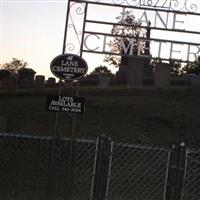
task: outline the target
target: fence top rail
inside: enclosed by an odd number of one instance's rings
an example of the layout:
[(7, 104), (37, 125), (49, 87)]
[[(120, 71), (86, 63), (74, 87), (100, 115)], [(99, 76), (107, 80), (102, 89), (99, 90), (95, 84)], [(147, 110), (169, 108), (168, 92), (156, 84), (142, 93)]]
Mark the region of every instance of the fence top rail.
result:
[(187, 150), (188, 154), (195, 154), (200, 155), (200, 149), (189, 149)]
[(148, 150), (161, 151), (165, 151), (167, 152), (171, 149), (169, 148), (159, 147), (147, 145), (137, 144), (120, 143), (115, 143), (114, 145), (120, 146), (122, 147), (141, 149)]
[[(38, 136), (25, 134), (7, 133), (0, 133), (0, 139), (3, 138), (9, 138), (24, 139), (37, 140), (41, 140), (48, 141), (55, 139), (53, 136)], [(159, 151), (163, 151), (167, 152), (172, 148), (154, 146), (141, 144), (134, 144), (117, 142), (113, 141), (114, 142), (114, 146), (118, 146), (126, 148), (131, 148), (149, 150)], [(75, 143), (76, 142), (89, 143), (96, 143), (97, 139), (98, 138), (74, 138)], [(200, 149), (198, 149), (188, 148), (187, 151), (188, 154), (193, 154), (200, 155)], [(73, 139), (71, 138), (59, 137), (61, 138), (56, 138), (57, 139), (64, 141), (70, 141)]]
[[(75, 138), (76, 143), (77, 142), (90, 143), (96, 143), (96, 138), (89, 139), (85, 138)], [(65, 139), (70, 139), (71, 141), (71, 138), (67, 138)]]
[(37, 139), (42, 140), (50, 140), (54, 137), (48, 136), (39, 136), (29, 135), (23, 134), (9, 133), (0, 133), (0, 138), (5, 137), (12, 138), (31, 139), (39, 140)]
[[(25, 139), (40, 140), (49, 140), (56, 139), (52, 136), (39, 136), (22, 134), (8, 133), (0, 133), (0, 138), (5, 137), (10, 138)], [(80, 138), (75, 138), (73, 139), (77, 142), (93, 143), (97, 142), (96, 141), (95, 137), (94, 139)], [(73, 138), (69, 138), (59, 137), (60, 138), (55, 138), (57, 139), (65, 141), (68, 141), (72, 139)]]

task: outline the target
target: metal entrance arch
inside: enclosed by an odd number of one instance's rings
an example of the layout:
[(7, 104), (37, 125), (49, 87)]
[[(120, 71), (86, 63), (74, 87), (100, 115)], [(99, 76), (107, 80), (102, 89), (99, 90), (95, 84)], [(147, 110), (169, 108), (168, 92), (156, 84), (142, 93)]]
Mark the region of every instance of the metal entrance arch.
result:
[[(195, 61), (200, 53), (200, 41), (199, 37), (200, 31), (200, 6), (200, 0), (195, 0), (191, 1), (185, 0), (156, 0), (152, 1), (146, 0), (68, 0), (68, 6), (67, 15), (63, 46), (63, 52), (68, 53), (73, 53), (81, 55), (91, 53), (100, 54), (105, 54), (123, 56), (122, 52), (114, 52), (109, 47), (111, 39), (117, 38), (134, 38), (131, 36), (118, 35), (110, 33), (113, 26), (132, 26), (129, 24), (119, 23), (116, 18), (119, 14), (123, 18), (125, 12), (130, 11), (141, 20), (140, 28), (146, 30), (149, 28), (149, 20), (151, 23), (151, 37), (142, 36), (138, 37), (139, 41), (148, 42), (150, 43), (149, 48), (152, 58), (155, 58), (166, 61), (172, 61), (170, 60), (186, 63), (191, 63)], [(188, 20), (189, 17), (192, 20)], [(127, 56), (132, 56), (131, 54)]]

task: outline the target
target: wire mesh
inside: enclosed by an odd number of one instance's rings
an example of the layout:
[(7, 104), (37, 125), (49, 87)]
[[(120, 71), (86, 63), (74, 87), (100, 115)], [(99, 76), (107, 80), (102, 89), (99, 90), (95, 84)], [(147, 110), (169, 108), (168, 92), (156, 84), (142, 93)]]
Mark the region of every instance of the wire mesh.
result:
[[(0, 191), (0, 199), (5, 200), (53, 200), (76, 199), (82, 200), (83, 199), (89, 199), (90, 195), (92, 173), (95, 155), (96, 141), (86, 140), (74, 140), (74, 149), (71, 164), (69, 161), (71, 149), (71, 139), (55, 138), (50, 137), (48, 138), (32, 137), (17, 135), (0, 134)], [(69, 163), (72, 168), (69, 172)]]
[(15, 135), (0, 135), (0, 174), (0, 189), (1, 187), (0, 194), (1, 199), (6, 200), (15, 200), (36, 199), (41, 200), (45, 199), (47, 189), (49, 162), (50, 155), (51, 145), (50, 139), (22, 137), (24, 136), (19, 137)]
[(168, 151), (163, 149), (155, 148), (149, 148), (137, 146), (129, 145), (115, 144), (113, 149), (112, 162), (111, 173), (109, 194), (108, 195), (111, 200), (121, 199), (126, 200), (132, 199), (143, 200), (163, 199), (163, 196), (165, 188), (165, 181), (167, 169), (168, 157)]
[[(72, 200), (86, 200), (90, 199), (92, 190), (94, 186), (92, 179), (94, 177), (95, 161), (97, 154), (97, 140), (75, 139), (45, 137), (32, 137), (17, 135), (0, 134), (0, 199), (5, 200), (63, 200), (67, 199)], [(107, 196), (109, 200), (128, 200), (132, 199), (143, 200), (161, 200), (165, 198), (170, 151), (168, 149), (156, 148), (147, 146), (123, 144), (119, 143), (114, 143), (111, 154), (109, 157), (111, 166), (103, 178), (107, 181)], [(183, 200), (200, 200), (200, 151), (187, 151), (187, 164), (183, 194)]]
[(184, 186), (183, 196), (183, 200), (200, 200), (200, 150), (197, 151), (193, 150), (195, 151), (189, 151), (187, 155), (187, 164), (185, 181)]
[(77, 140), (75, 141), (74, 150), (74, 162), (72, 163), (73, 171), (72, 169), (73, 177), (73, 182), (72, 195), (73, 199), (79, 200), (82, 199), (86, 200), (90, 199), (90, 195), (92, 179), (92, 175), (94, 164), (96, 145), (96, 140)]

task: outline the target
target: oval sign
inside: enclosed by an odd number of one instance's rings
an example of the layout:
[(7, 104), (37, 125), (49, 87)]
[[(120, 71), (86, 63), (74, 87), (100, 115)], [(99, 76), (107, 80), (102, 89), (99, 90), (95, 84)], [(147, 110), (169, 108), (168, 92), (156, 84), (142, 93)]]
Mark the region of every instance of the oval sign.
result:
[(57, 77), (57, 78), (65, 80), (74, 80), (79, 79), (84, 76), (87, 72), (88, 70), (88, 66), (85, 60), (79, 56), (78, 56), (74, 54), (61, 54), (53, 59), (50, 65), (51, 72)]

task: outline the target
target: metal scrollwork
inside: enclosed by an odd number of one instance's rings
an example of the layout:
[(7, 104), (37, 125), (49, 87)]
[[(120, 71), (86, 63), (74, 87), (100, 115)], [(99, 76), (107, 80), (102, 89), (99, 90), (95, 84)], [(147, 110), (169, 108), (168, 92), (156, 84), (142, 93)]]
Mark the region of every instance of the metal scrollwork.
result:
[[(178, 0), (171, 0), (170, 7), (170, 9), (176, 11), (180, 11), (184, 10), (185, 5), (183, 0), (182, 1)], [(182, 3), (182, 7), (181, 5)]]
[(73, 24), (68, 24), (68, 28), (71, 28), (69, 29), (73, 28)]
[[(191, 13), (197, 12), (198, 8), (197, 4), (193, 3), (190, 2), (192, 1), (188, 1), (186, 0), (185, 5), (185, 9), (189, 12), (193, 12)], [(200, 2), (199, 1), (199, 3), (200, 3)]]
[(77, 31), (77, 35), (82, 35), (82, 31)]
[[(69, 52), (74, 53), (77, 51), (79, 51), (80, 47), (82, 32), (82, 24), (79, 23), (79, 19), (82, 20), (84, 16), (85, 12), (85, 3), (81, 2), (81, 3), (74, 2), (72, 1), (70, 5), (69, 19), (68, 28), (68, 33), (70, 36), (70, 38), (73, 38), (73, 40), (69, 39), (69, 37), (68, 38), (66, 45), (66, 51)], [(72, 41), (74, 42), (69, 42)]]
[(72, 3), (70, 7), (70, 11), (71, 10), (73, 6), (77, 5), (78, 6), (75, 10), (76, 14), (81, 15), (83, 15), (85, 11), (85, 8), (84, 3)]
[(148, 6), (153, 6), (153, 1), (152, 0), (148, 0), (147, 3)]
[(127, 1), (125, 0), (112, 0), (114, 4), (118, 4), (121, 5), (125, 3)]
[(66, 46), (66, 52), (73, 52), (75, 48), (75, 45), (72, 43), (67, 43)]
[[(133, 6), (146, 7), (152, 7), (156, 8), (157, 7), (164, 10), (179, 11), (187, 12), (192, 13), (200, 13), (200, 0), (196, 0), (196, 2), (189, 0), (108, 0), (85, 0), (85, 2), (95, 2), (100, 4), (107, 3), (111, 3), (115, 5), (122, 5)], [(77, 8), (77, 14), (83, 14), (84, 12), (81, 8)]]
[(127, 4), (131, 6), (140, 6), (141, 4), (141, 0), (127, 0)]

